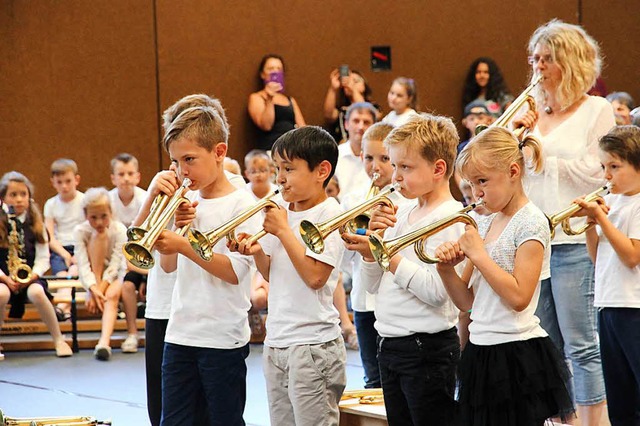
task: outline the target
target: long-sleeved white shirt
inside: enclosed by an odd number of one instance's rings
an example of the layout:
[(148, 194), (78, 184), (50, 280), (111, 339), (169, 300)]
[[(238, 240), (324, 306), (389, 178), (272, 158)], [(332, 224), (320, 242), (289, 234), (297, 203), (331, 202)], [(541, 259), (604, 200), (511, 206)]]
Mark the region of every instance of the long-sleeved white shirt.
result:
[[(434, 265), (425, 264), (418, 259), (413, 244), (399, 252), (403, 257), (394, 274), (390, 272), (383, 272), (377, 263), (369, 262), (362, 262), (361, 277), (367, 291), (377, 295), (375, 310), (376, 320), (375, 327), (381, 337), (402, 337), (417, 333), (435, 333), (452, 328), (457, 324), (458, 310), (448, 295)], [(392, 239), (423, 227), (459, 211), (463, 206), (457, 201), (451, 200), (441, 204), (430, 213), (414, 223), (409, 223), (408, 218), (414, 206), (410, 204), (400, 207), (397, 216), (396, 227), (387, 229), (384, 240)], [(427, 253), (434, 255), (436, 247), (447, 241), (457, 241), (464, 231), (463, 224), (456, 224), (428, 238), (425, 245)], [(460, 264), (456, 268), (463, 268)]]
[[(544, 161), (544, 169), (540, 174), (530, 175), (526, 182), (526, 189), (530, 200), (549, 216), (571, 205), (575, 198), (592, 192), (605, 183), (598, 155), (598, 140), (615, 125), (615, 121), (612, 107), (604, 98), (590, 96), (571, 116), (546, 135), (542, 135), (537, 126), (532, 133), (542, 142)], [(568, 236), (558, 228), (551, 244), (571, 244), (586, 243), (586, 235)], [(575, 227), (582, 226), (585, 218), (571, 220)]]

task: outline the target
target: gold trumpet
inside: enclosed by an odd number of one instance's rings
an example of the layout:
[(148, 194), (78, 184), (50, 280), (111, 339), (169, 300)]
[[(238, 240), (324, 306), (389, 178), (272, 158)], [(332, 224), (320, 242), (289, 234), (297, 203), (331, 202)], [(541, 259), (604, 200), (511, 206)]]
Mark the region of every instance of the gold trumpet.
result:
[[(371, 209), (362, 213), (352, 219), (345, 224), (345, 229), (349, 232), (356, 233), (358, 229), (367, 229), (368, 227), (371, 215)], [(365, 200), (369, 200), (375, 197), (379, 194), (380, 188), (374, 184), (380, 177), (380, 173), (373, 173), (370, 186), (368, 191), (365, 197)]]
[[(570, 220), (582, 207), (576, 203), (572, 203), (570, 206), (555, 214), (547, 217), (551, 232), (551, 238), (553, 239), (555, 235), (555, 228), (560, 224), (562, 224), (562, 229), (567, 236), (579, 235), (585, 232), (594, 225), (592, 224), (586, 224), (576, 230), (571, 227)], [(602, 196), (607, 194), (610, 190), (609, 185), (606, 185), (599, 188), (595, 191), (585, 196), (584, 199), (587, 202), (592, 202), (602, 198)]]
[(16, 221), (18, 220), (14, 214), (9, 214), (8, 219), (9, 225), (11, 229), (8, 236), (8, 253), (7, 266), (10, 278), (15, 282), (22, 285), (29, 283), (31, 279), (32, 269), (21, 256), (24, 251), (24, 243), (19, 234)]
[(7, 417), (0, 409), (0, 426), (47, 426), (51, 425), (70, 426), (112, 425), (110, 421), (99, 421), (92, 417), (84, 416), (43, 417), (21, 418)]
[[(205, 261), (210, 261), (213, 256), (213, 248), (221, 239), (226, 237), (228, 241), (238, 243), (235, 233), (236, 228), (250, 218), (268, 206), (278, 208), (278, 204), (271, 199), (282, 191), (280, 187), (275, 191), (261, 199), (258, 203), (242, 212), (219, 227), (207, 232), (202, 232), (195, 229), (190, 229), (188, 233), (188, 239), (195, 252)], [(248, 239), (248, 244), (252, 244), (268, 233), (264, 229), (259, 232)]]
[[(485, 125), (478, 125), (475, 130), (476, 135), (489, 127), (507, 127), (509, 123), (520, 108), (526, 104), (528, 104), (530, 110), (536, 110), (536, 104), (534, 99), (530, 94), (531, 92), (543, 79), (542, 75), (538, 74), (534, 76), (532, 83), (511, 103), (511, 104), (496, 121), (489, 126)], [(519, 140), (527, 128), (523, 126), (514, 130), (514, 134)]]
[(130, 226), (127, 230), (127, 236), (129, 241), (139, 241), (149, 230), (158, 219), (167, 205), (170, 197), (165, 194), (159, 194), (154, 200), (150, 209), (150, 213), (140, 226)]
[(478, 201), (451, 215), (433, 223), (404, 235), (390, 240), (384, 241), (380, 235), (375, 234), (371, 234), (369, 238), (369, 245), (372, 253), (375, 259), (384, 271), (388, 271), (392, 257), (409, 245), (414, 243), (414, 250), (418, 258), (423, 262), (431, 264), (440, 263), (439, 259), (430, 256), (426, 254), (424, 244), (429, 237), (456, 223), (463, 223), (478, 227), (474, 219), (468, 215), (470, 211), (483, 204), (483, 200)]
[[(185, 178), (180, 187), (166, 203), (161, 203), (165, 206), (160, 210), (160, 205), (156, 206), (154, 213), (154, 219), (149, 222), (149, 228), (144, 232), (139, 240), (130, 241), (124, 244), (123, 249), (124, 255), (128, 262), (141, 269), (151, 269), (155, 263), (151, 251), (154, 244), (173, 216), (180, 205), (190, 201), (184, 195), (191, 184), (191, 179)], [(176, 232), (182, 236), (188, 227), (184, 227)]]
[(303, 220), (300, 224), (300, 233), (303, 240), (307, 247), (315, 253), (319, 254), (324, 251), (324, 241), (328, 235), (340, 228), (340, 233), (350, 230), (355, 230), (363, 227), (353, 222), (364, 213), (369, 211), (374, 207), (380, 205), (385, 205), (394, 208), (393, 204), (389, 197), (391, 193), (395, 191), (399, 188), (399, 184), (394, 184), (386, 190), (345, 212), (331, 219), (316, 225), (309, 221)]

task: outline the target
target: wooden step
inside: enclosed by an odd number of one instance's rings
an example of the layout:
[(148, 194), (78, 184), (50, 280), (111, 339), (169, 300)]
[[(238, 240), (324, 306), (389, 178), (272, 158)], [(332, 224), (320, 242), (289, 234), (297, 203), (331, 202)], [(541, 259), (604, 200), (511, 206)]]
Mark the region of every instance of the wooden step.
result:
[[(27, 334), (48, 334), (48, 330), (43, 322), (37, 321), (14, 321), (3, 324), (0, 333), (1, 336)], [(78, 332), (101, 331), (101, 319), (87, 319), (85, 320), (79, 320), (77, 324)], [(60, 327), (62, 333), (71, 333), (72, 329), (72, 322), (67, 321), (59, 323)], [(117, 319), (114, 330), (119, 331), (123, 331), (127, 329), (126, 324), (126, 320), (122, 319)], [(145, 326), (145, 319), (137, 319), (136, 323), (138, 330), (144, 330)]]
[[(22, 335), (18, 336), (4, 336), (1, 342), (4, 352), (47, 350), (55, 350), (53, 342), (49, 336), (35, 335)], [(100, 334), (95, 333), (80, 333), (78, 339), (79, 349), (94, 349), (99, 340)], [(111, 337), (110, 346), (114, 349), (119, 349), (122, 343), (127, 338), (126, 334), (118, 334)], [(139, 337), (138, 344), (139, 348), (143, 348), (145, 343), (144, 333), (139, 333)], [(71, 346), (72, 343), (70, 335), (65, 335), (66, 342)]]

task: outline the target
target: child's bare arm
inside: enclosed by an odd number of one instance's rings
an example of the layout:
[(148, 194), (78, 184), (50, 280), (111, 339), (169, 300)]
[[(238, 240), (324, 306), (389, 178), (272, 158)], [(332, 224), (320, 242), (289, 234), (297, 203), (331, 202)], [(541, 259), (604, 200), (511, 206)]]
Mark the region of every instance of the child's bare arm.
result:
[(61, 256), (65, 261), (68, 266), (72, 263), (72, 256), (56, 238), (54, 230), (55, 228), (55, 223), (54, 218), (48, 217), (44, 221), (47, 232), (49, 236), (49, 246), (50, 250)]

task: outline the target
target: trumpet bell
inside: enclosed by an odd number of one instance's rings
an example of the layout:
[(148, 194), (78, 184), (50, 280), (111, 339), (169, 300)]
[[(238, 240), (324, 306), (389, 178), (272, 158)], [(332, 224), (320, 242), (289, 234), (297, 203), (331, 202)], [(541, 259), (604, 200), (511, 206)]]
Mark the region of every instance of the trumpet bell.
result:
[(390, 261), (392, 256), (389, 252), (385, 243), (382, 236), (374, 233), (369, 236), (369, 246), (374, 257), (380, 266), (384, 271), (388, 271), (390, 267)]
[(317, 254), (323, 253), (325, 247), (323, 233), (321, 229), (310, 221), (304, 220), (300, 223), (300, 233), (303, 240), (307, 247)]
[(208, 261), (212, 260), (213, 254), (213, 246), (210, 241), (204, 233), (196, 229), (191, 228), (188, 233), (188, 240), (192, 248), (203, 260)]
[(131, 241), (123, 246), (123, 250), (128, 261), (135, 266), (142, 269), (151, 269), (155, 265), (155, 261), (151, 252), (145, 246), (141, 244), (136, 241)]

